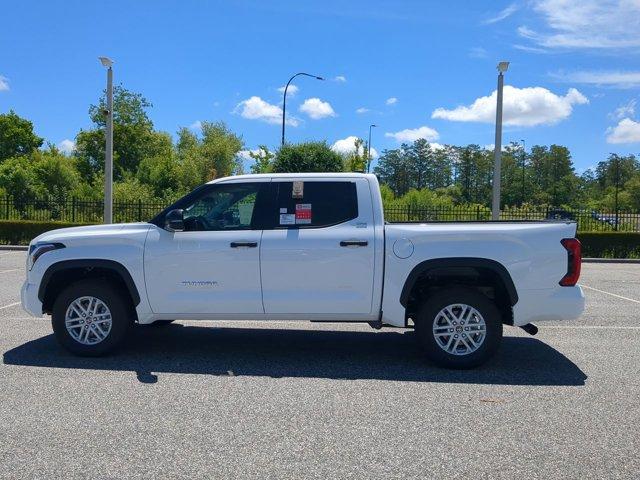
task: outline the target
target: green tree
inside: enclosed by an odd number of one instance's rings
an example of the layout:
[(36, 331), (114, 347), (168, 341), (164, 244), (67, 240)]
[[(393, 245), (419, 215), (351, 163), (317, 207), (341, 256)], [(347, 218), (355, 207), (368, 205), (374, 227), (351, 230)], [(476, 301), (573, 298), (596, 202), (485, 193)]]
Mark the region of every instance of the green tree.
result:
[(253, 159), (255, 163), (250, 167), (251, 173), (257, 174), (266, 173), (271, 173), (273, 166), (273, 162), (275, 155), (264, 145), (259, 145), (257, 152), (249, 151), (249, 156)]
[(24, 156), (8, 158), (0, 164), (0, 187), (5, 193), (11, 197), (14, 208), (18, 211), (23, 218), (26, 216), (26, 208), (28, 201), (32, 199), (35, 195), (35, 181), (32, 166), (30, 159)]
[(43, 144), (43, 139), (35, 135), (32, 122), (20, 117), (11, 109), (8, 114), (0, 114), (0, 162), (8, 158), (23, 155), (28, 155)]
[(176, 148), (177, 158), (182, 172), (181, 177), (184, 189), (190, 190), (213, 179), (238, 173), (242, 167), (238, 154), (243, 147), (243, 142), (241, 137), (235, 134), (222, 122), (213, 123), (209, 122), (202, 122), (202, 136), (197, 135), (187, 128), (181, 128), (178, 132), (178, 140)]
[[(116, 86), (114, 90), (113, 112), (114, 116), (114, 180), (122, 180), (126, 173), (135, 173), (140, 163), (144, 158), (170, 154), (172, 149), (171, 137), (165, 133), (154, 131), (152, 121), (148, 118), (147, 109), (153, 105), (140, 94), (129, 91), (121, 86)], [(76, 154), (81, 160), (79, 167), (84, 177), (91, 177), (104, 169), (105, 136), (104, 136), (106, 101), (104, 94), (97, 105), (90, 105), (89, 112), (90, 117), (95, 127), (89, 130), (81, 130), (76, 137)]]
[(383, 151), (374, 170), (374, 172), (381, 182), (389, 186), (396, 197), (401, 196), (408, 192), (412, 187), (412, 177), (414, 170), (411, 156), (407, 154), (408, 145), (403, 144), (399, 149), (387, 150)]
[(296, 172), (339, 172), (343, 171), (343, 160), (341, 156), (330, 148), (326, 141), (320, 142), (307, 142), (296, 144), (286, 144), (277, 151), (273, 167), (273, 172), (277, 173)]

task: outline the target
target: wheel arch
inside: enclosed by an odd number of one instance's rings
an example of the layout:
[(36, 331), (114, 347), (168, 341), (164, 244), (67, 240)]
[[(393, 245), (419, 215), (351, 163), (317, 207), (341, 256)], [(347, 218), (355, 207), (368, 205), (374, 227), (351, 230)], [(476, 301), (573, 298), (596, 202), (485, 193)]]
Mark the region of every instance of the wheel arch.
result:
[(137, 287), (130, 273), (126, 267), (117, 261), (101, 259), (76, 259), (57, 262), (49, 266), (43, 275), (38, 291), (38, 297), (43, 306), (43, 312), (51, 312), (55, 298), (70, 281), (85, 278), (107, 278), (119, 284), (129, 296), (134, 308), (140, 303), (141, 298)]
[(509, 324), (513, 321), (511, 309), (518, 301), (518, 294), (511, 276), (505, 267), (497, 261), (489, 259), (476, 257), (450, 257), (426, 260), (416, 265), (411, 271), (406, 279), (400, 295), (400, 304), (409, 312), (415, 305), (415, 300), (416, 295), (424, 297), (424, 293), (420, 293), (421, 288), (442, 288), (442, 283), (449, 285), (474, 286), (474, 281), (478, 288), (487, 284), (494, 287), (496, 294), (500, 293), (500, 298), (496, 297), (503, 313), (505, 323)]

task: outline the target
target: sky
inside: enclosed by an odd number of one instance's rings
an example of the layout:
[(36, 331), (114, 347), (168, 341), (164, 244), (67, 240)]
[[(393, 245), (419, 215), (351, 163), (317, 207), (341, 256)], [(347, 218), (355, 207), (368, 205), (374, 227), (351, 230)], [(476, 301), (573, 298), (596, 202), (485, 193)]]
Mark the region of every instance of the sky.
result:
[(306, 77), (296, 77), (287, 95), (287, 141), (326, 140), (339, 151), (352, 150), (354, 137), (367, 138), (370, 125), (374, 123), (372, 145), (375, 154), (422, 137), (436, 145), (494, 144), (496, 65), (502, 60), (511, 62), (505, 77), (503, 143), (526, 141), (525, 146), (559, 144), (569, 147), (578, 173), (592, 167), (612, 153), (640, 153), (640, 0), (418, 1), (333, 1), (258, 1), (147, 0), (98, 2), (84, 1), (21, 1), (0, 4), (0, 114), (12, 110), (33, 122), (38, 135), (70, 152), (78, 130), (92, 127), (87, 111), (104, 89), (106, 76), (97, 56), (113, 58), (115, 83), (142, 94), (154, 105), (149, 114), (157, 129), (175, 134), (181, 126), (197, 131), (201, 121), (223, 121), (244, 139), (246, 151), (262, 144), (276, 149), (281, 139), (282, 88), (293, 73), (305, 72), (326, 78), (322, 81)]

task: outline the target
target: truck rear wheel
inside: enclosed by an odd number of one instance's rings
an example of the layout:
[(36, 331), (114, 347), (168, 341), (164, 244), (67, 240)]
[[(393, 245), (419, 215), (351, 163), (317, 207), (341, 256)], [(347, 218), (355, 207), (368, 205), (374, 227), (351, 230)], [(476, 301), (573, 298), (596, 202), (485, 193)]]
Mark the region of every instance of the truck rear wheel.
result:
[(104, 280), (92, 279), (75, 283), (63, 290), (54, 302), (52, 317), (52, 325), (56, 339), (67, 350), (77, 355), (84, 356), (99, 356), (110, 352), (121, 344), (132, 322), (132, 317), (126, 301), (121, 291)]
[(462, 287), (452, 287), (441, 290), (428, 298), (415, 319), (415, 329), (417, 337), (427, 356), (439, 366), (455, 369), (467, 369), (476, 367), (487, 361), (496, 351), (502, 339), (502, 324), (500, 312), (489, 298), (474, 290)]

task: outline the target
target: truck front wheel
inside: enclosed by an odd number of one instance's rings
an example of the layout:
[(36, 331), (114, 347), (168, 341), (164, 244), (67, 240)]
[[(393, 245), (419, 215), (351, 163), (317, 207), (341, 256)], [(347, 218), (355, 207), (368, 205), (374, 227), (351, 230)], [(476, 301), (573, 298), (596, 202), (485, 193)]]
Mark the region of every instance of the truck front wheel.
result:
[(52, 325), (56, 339), (67, 350), (77, 355), (86, 356), (100, 356), (113, 350), (122, 342), (132, 322), (131, 314), (122, 292), (105, 280), (99, 279), (90, 279), (72, 284), (60, 293), (54, 303), (52, 315)]
[(418, 339), (428, 357), (439, 366), (456, 369), (467, 369), (476, 367), (484, 363), (495, 353), (502, 339), (502, 324), (500, 312), (489, 298), (474, 290), (461, 287), (451, 287), (439, 291), (427, 299), (415, 319), (415, 331)]

